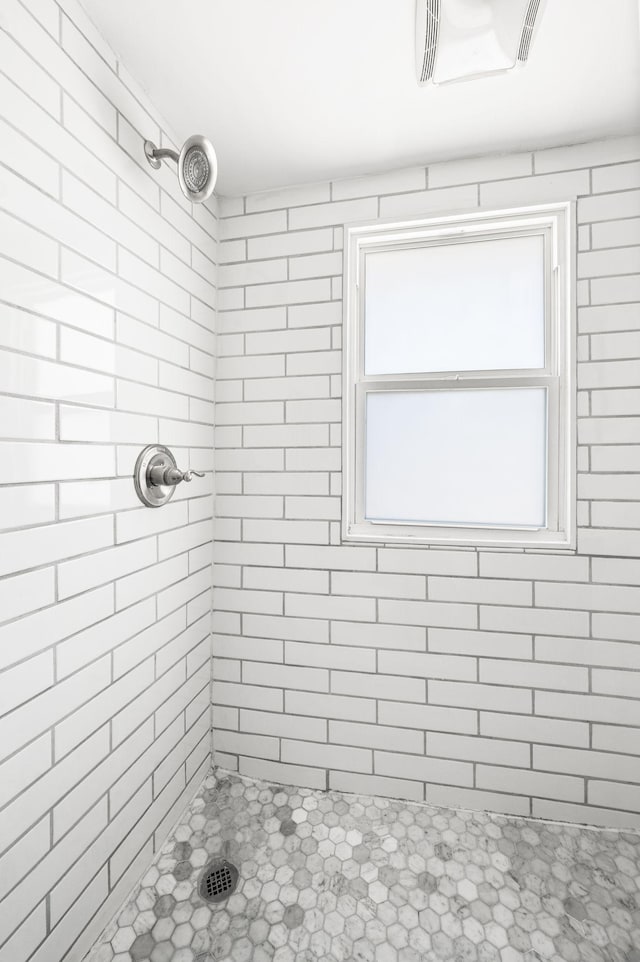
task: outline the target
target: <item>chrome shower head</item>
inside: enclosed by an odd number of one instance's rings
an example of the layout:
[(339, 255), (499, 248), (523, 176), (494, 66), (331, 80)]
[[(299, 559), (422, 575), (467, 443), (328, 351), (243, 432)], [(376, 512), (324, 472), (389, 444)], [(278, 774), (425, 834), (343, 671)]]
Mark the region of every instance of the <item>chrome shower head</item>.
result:
[(160, 167), (162, 158), (170, 158), (176, 162), (178, 169), (178, 177), (181, 189), (186, 197), (193, 202), (200, 203), (208, 199), (213, 192), (217, 176), (217, 160), (214, 148), (208, 139), (200, 135), (193, 135), (186, 140), (179, 154), (174, 150), (166, 148), (158, 148), (150, 141), (145, 141), (144, 150), (149, 163), (155, 170)]

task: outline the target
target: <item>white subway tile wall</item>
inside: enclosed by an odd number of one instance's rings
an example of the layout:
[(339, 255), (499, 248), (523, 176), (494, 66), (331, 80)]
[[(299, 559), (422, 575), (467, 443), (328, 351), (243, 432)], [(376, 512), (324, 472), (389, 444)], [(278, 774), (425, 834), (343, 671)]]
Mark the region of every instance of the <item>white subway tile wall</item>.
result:
[[(171, 134), (74, 0), (2, 3), (0, 39), (0, 131), (0, 455), (3, 466), (0, 502), (0, 959), (41, 962), (80, 960), (145, 868), (210, 766), (210, 645), (214, 336), (217, 224), (215, 204), (195, 209), (183, 199), (173, 170), (151, 171), (143, 157), (143, 139), (172, 143)], [(172, 446), (180, 464), (205, 471), (159, 512), (141, 507), (130, 476), (138, 451), (152, 441)]]
[[(640, 303), (640, 137), (627, 138), (512, 155), (459, 160), (367, 177), (224, 200), (221, 207), (219, 280), (224, 307), (219, 315), (217, 501), (218, 528), (214, 554), (214, 742), (219, 762), (244, 774), (301, 784), (603, 824), (640, 826), (640, 702)], [(343, 224), (348, 221), (577, 199), (579, 298), (579, 540), (577, 553), (341, 545), (340, 423)]]

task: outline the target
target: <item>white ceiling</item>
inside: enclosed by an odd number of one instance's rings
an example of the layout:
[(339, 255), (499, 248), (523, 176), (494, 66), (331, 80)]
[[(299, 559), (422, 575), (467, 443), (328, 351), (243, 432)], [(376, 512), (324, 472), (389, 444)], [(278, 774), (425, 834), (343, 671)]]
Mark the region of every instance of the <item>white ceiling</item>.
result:
[(640, 129), (640, 37), (637, 0), (548, 0), (525, 69), (445, 87), (417, 87), (414, 69), (414, 0), (92, 0), (81, 0), (95, 24), (180, 138), (202, 132), (212, 139), (220, 160), (219, 192), (226, 195), (400, 167), (459, 156), (568, 143)]

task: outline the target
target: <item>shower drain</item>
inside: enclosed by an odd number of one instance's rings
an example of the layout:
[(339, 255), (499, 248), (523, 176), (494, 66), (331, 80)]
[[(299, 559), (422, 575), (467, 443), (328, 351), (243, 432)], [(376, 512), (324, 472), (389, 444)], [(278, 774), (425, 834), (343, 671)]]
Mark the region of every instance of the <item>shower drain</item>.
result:
[(239, 874), (236, 866), (224, 859), (218, 859), (206, 865), (201, 875), (198, 886), (198, 891), (201, 898), (207, 902), (218, 903), (229, 897), (236, 889)]

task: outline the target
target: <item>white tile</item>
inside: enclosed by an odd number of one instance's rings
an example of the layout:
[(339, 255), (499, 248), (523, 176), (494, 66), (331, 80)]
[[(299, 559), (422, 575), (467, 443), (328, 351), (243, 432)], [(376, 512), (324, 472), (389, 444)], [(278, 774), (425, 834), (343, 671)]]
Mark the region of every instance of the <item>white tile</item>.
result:
[(0, 574), (6, 574), (41, 565), (111, 545), (113, 541), (112, 521), (108, 517), (43, 526), (0, 534), (0, 549), (3, 559), (0, 563)]
[(382, 650), (378, 654), (378, 671), (411, 677), (428, 678), (436, 678), (467, 681), (477, 681), (477, 673), (476, 660), (470, 657), (415, 653)]
[(413, 193), (398, 194), (380, 198), (380, 217), (400, 217), (424, 214), (451, 213), (476, 208), (478, 204), (478, 190), (476, 185), (450, 187), (418, 191)]
[(356, 772), (371, 773), (373, 769), (372, 752), (367, 749), (333, 745), (313, 744), (312, 755), (310, 755), (308, 742), (283, 739), (281, 750), (283, 762), (302, 765), (313, 759), (314, 763), (325, 768), (340, 769), (351, 773)]
[(480, 659), (479, 680), (484, 683), (543, 689), (558, 689), (568, 691), (589, 691), (589, 674), (587, 668), (562, 666), (557, 664), (524, 664), (520, 661)]
[(151, 538), (115, 547), (90, 555), (86, 555), (79, 559), (58, 564), (58, 589), (60, 598), (65, 598), (122, 577), (133, 571), (146, 568), (157, 560), (157, 550), (155, 540)]
[(282, 305), (299, 304), (331, 299), (331, 292), (330, 281), (326, 278), (319, 279), (287, 281), (281, 283), (265, 284), (247, 288), (246, 299), (246, 307), (252, 308), (276, 305)]
[(502, 687), (498, 685), (465, 683), (434, 680), (429, 680), (428, 693), (430, 703), (457, 707), (483, 709), (498, 709), (509, 712), (530, 714), (532, 709), (532, 697), (530, 691), (520, 688)]
[(63, 519), (84, 516), (137, 507), (140, 503), (129, 478), (124, 478), (105, 481), (93, 480), (63, 483), (59, 485), (60, 517)]
[(221, 222), (220, 229), (220, 240), (226, 240), (241, 237), (249, 237), (260, 235), (276, 233), (286, 230), (287, 224), (286, 210), (274, 211), (276, 212), (250, 214), (232, 217), (228, 217)]
[[(112, 750), (130, 731), (121, 723), (123, 706), (134, 704), (130, 711), (135, 712), (139, 724), (146, 716), (145, 711), (148, 707), (148, 695), (153, 679), (153, 666), (149, 660), (89, 698), (85, 698), (76, 711), (68, 716), (56, 726), (54, 735), (55, 753), (57, 759), (64, 757), (81, 742), (88, 732), (93, 732), (111, 718), (112, 736)], [(93, 665), (76, 675), (71, 676), (67, 683), (93, 668)], [(116, 737), (116, 719), (118, 720)]]
[(286, 764), (273, 761), (242, 757), (240, 760), (239, 769), (240, 774), (259, 779), (314, 788), (326, 788), (326, 777), (325, 770), (311, 767), (291, 764)]
[[(58, 245), (55, 241), (21, 221), (0, 210), (0, 251), (3, 255), (20, 261), (23, 265), (52, 277), (57, 277), (58, 265)], [(6, 189), (0, 180), (0, 190)]]
[(269, 663), (260, 663), (245, 661), (243, 665), (243, 680), (250, 684), (259, 684), (283, 688), (319, 692), (329, 692), (329, 674), (326, 669)]
[(57, 326), (51, 322), (1, 302), (0, 307), (0, 315), (2, 322), (0, 326), (0, 345), (7, 348), (51, 358), (55, 358), (57, 349)]
[(0, 56), (8, 76), (12, 78), (14, 82), (34, 100), (56, 119), (60, 119), (60, 87), (33, 57), (19, 46), (5, 29), (0, 36)]
[(528, 768), (530, 764), (530, 751), (529, 746), (519, 742), (491, 738), (473, 737), (451, 734), (432, 732), (427, 732), (427, 754), (449, 758), (479, 762), (493, 762), (498, 764)]
[(543, 746), (534, 746), (533, 750), (534, 766), (543, 770), (624, 781), (640, 782), (640, 759), (631, 759), (625, 756), (594, 751), (581, 751), (573, 749)]
[(330, 228), (320, 228), (322, 229), (300, 231), (250, 238), (247, 243), (248, 259), (260, 259), (282, 257), (328, 251), (333, 248), (333, 236)]
[(572, 719), (636, 726), (640, 725), (640, 707), (635, 699), (608, 697), (600, 695), (586, 695), (546, 692), (538, 692), (536, 696), (536, 714)]
[(118, 315), (116, 319), (116, 340), (120, 343), (137, 350), (152, 354), (157, 358), (162, 358), (185, 366), (188, 362), (189, 350), (187, 344), (158, 330), (153, 326), (145, 324), (125, 315)]
[(332, 596), (310, 595), (287, 593), (285, 597), (285, 614), (295, 617), (324, 618), (362, 622), (375, 621), (375, 603), (374, 599)]
[[(158, 675), (162, 674), (183, 658), (188, 657), (189, 653), (194, 651), (198, 645), (208, 638), (209, 624), (206, 614), (165, 643), (156, 645), (156, 666)], [(175, 613), (162, 620), (168, 624), (171, 618), (175, 624)]]
[(116, 110), (81, 70), (64, 52), (59, 44), (38, 24), (16, 0), (7, 0), (6, 14), (11, 16), (11, 32), (18, 42), (29, 50), (32, 56), (40, 63), (46, 63), (49, 72), (62, 86), (73, 90), (76, 100), (89, 110), (99, 123), (114, 136), (116, 129)]
[(496, 552), (481, 552), (480, 557), (480, 576), (488, 578), (518, 578), (576, 582), (589, 580), (589, 563), (588, 558), (576, 556), (569, 557), (557, 555), (551, 555)]
[[(140, 764), (139, 756), (153, 741), (153, 725), (150, 719), (146, 724), (140, 726), (128, 740), (110, 752), (94, 767), (93, 762), (99, 761), (97, 757), (92, 760), (91, 769), (77, 786), (64, 796), (53, 809), (53, 839), (55, 843), (80, 819), (86, 810), (105, 794), (109, 787), (115, 784), (125, 770), (135, 763), (137, 768)], [(112, 818), (121, 806), (114, 806), (110, 814)]]
[(531, 582), (506, 580), (475, 578), (459, 578), (430, 576), (428, 580), (428, 596), (430, 600), (453, 601), (471, 603), (524, 605), (528, 606), (532, 605), (533, 595)]
[(280, 639), (306, 640), (316, 643), (329, 643), (329, 630), (327, 621), (312, 619), (247, 614), (243, 616), (243, 625), (248, 635)]
[(287, 260), (282, 258), (277, 258), (250, 262), (244, 261), (238, 264), (222, 265), (218, 271), (218, 283), (220, 288), (233, 287), (246, 287), (250, 285), (269, 283), (287, 280)]
[(532, 609), (522, 608), (481, 606), (480, 611), (480, 627), (484, 629), (499, 630), (528, 633), (560, 633), (579, 637), (588, 635), (588, 615), (584, 612), (578, 611), (545, 609), (539, 608)]
[[(150, 294), (135, 285), (135, 276), (129, 284), (120, 277), (70, 250), (63, 248), (61, 254), (61, 266), (60, 275), (63, 282), (107, 306), (130, 314), (149, 323), (157, 324), (158, 310), (158, 301)], [(119, 261), (128, 253), (123, 251)], [(108, 336), (112, 336), (111, 330)]]
[(3, 489), (0, 501), (0, 527), (4, 530), (26, 526), (41, 524), (55, 520), (55, 486), (51, 484), (30, 484), (26, 485), (8, 486)]
[(319, 718), (302, 716), (294, 716), (286, 714), (261, 711), (254, 711), (250, 709), (240, 709), (240, 727), (241, 731), (259, 733), (279, 737), (289, 737), (294, 730), (298, 738), (315, 742), (325, 742), (327, 733), (327, 722)]
[(429, 651), (446, 653), (452, 655), (471, 655), (479, 657), (505, 657), (531, 660), (533, 649), (532, 637), (527, 635), (503, 632), (496, 632), (463, 630), (440, 628), (430, 628), (429, 633)]
[(580, 170), (564, 173), (551, 173), (538, 176), (514, 179), (480, 184), (480, 204), (489, 207), (507, 207), (564, 201), (590, 193), (589, 170)]
[(63, 329), (61, 333), (60, 359), (68, 363), (145, 383), (158, 384), (158, 362), (147, 355), (122, 346), (110, 341), (105, 341), (77, 331)]
[(637, 136), (606, 139), (563, 147), (551, 148), (535, 152), (535, 166), (536, 172), (541, 173), (547, 171), (566, 170), (594, 165), (605, 165), (637, 159), (640, 148), (640, 144)]
[(44, 899), (31, 911), (27, 910), (12, 918), (12, 926), (16, 918), (25, 918), (22, 923), (5, 943), (2, 951), (7, 953), (7, 958), (28, 958), (47, 934), (47, 922), (46, 903)]
[(11, 799), (22, 795), (27, 786), (44, 774), (51, 766), (51, 737), (49, 731), (29, 744), (21, 751), (4, 761), (0, 765), (0, 803), (3, 807)]
[(508, 730), (510, 739), (554, 745), (563, 745), (588, 748), (590, 742), (589, 725), (583, 721), (567, 721), (556, 718), (544, 718), (524, 715), (508, 714), (501, 712), (480, 711), (480, 734), (495, 738), (502, 738)]
[(93, 299), (54, 280), (35, 273), (3, 258), (0, 258), (0, 281), (2, 285), (3, 297), (16, 306), (45, 316), (107, 337), (111, 336), (113, 328), (113, 310), (109, 305), (101, 304)]
[[(0, 81), (0, 95), (6, 120), (37, 144), (45, 145), (49, 157), (45, 162), (40, 176), (37, 169), (38, 164), (27, 141), (9, 136), (9, 158), (16, 170), (22, 171), (22, 156), (25, 155), (25, 168), (33, 183), (38, 186), (42, 183), (50, 186), (50, 192), (58, 196), (58, 175), (51, 159), (58, 160), (76, 171), (81, 178), (98, 190), (106, 197), (115, 198), (116, 179), (109, 166), (101, 161), (87, 148), (82, 140), (77, 140), (70, 132), (55, 121), (48, 113), (16, 86), (5, 76)], [(65, 110), (65, 127), (69, 126), (69, 112)]]
[(114, 388), (112, 379), (67, 365), (29, 357), (0, 350), (0, 374), (4, 390), (10, 394), (29, 395), (35, 398), (46, 398), (84, 403), (107, 407), (114, 406)]
[(46, 816), (11, 846), (0, 859), (0, 898), (4, 897), (28, 872), (30, 866), (39, 862), (48, 852), (50, 845), (50, 831), (49, 820)]
[(157, 423), (155, 419), (146, 416), (114, 411), (105, 411), (88, 408), (60, 406), (60, 441), (100, 441), (108, 443), (138, 443), (143, 445), (157, 440)]
[(188, 398), (182, 394), (145, 385), (137, 384), (131, 381), (122, 380), (117, 382), (118, 402), (118, 408), (122, 410), (151, 415), (188, 419), (189, 413)]
[(421, 678), (380, 674), (366, 674), (355, 672), (345, 672), (333, 670), (331, 674), (331, 691), (336, 694), (351, 695), (365, 695), (374, 698), (424, 703), (425, 699), (425, 682)]
[(532, 174), (532, 155), (527, 153), (496, 155), (430, 164), (428, 168), (428, 183), (430, 188), (444, 187), (460, 184), (473, 184), (484, 181), (493, 181), (522, 176), (526, 176)]
[(451, 604), (435, 602), (405, 601), (385, 600), (379, 601), (379, 618), (382, 622), (424, 626), (472, 628), (477, 626), (477, 606), (464, 604)]
[[(5, 715), (0, 721), (0, 731), (2, 735), (4, 750), (10, 753), (20, 748), (44, 731), (49, 729), (63, 716), (90, 699), (97, 691), (108, 690), (110, 675), (108, 659), (102, 659), (42, 693), (31, 702), (14, 710), (10, 715)], [(73, 747), (85, 738), (87, 730), (78, 731), (70, 747)], [(47, 799), (40, 796), (40, 804)], [(94, 728), (100, 726), (98, 721)]]
[(289, 211), (289, 230), (295, 230), (322, 227), (332, 225), (340, 225), (346, 222), (375, 218), (378, 214), (376, 198), (366, 198), (365, 199), (347, 200), (324, 204), (316, 204), (305, 207), (295, 208)]
[(394, 798), (399, 797), (416, 801), (424, 801), (424, 790), (421, 782), (377, 775), (356, 774), (347, 772), (331, 771), (329, 775), (329, 785), (331, 789), (348, 793), (365, 794), (375, 794)]
[(328, 184), (319, 183), (293, 187), (275, 191), (265, 191), (254, 194), (247, 198), (245, 208), (247, 213), (293, 207), (308, 204), (314, 204), (330, 200), (330, 189)]
[(381, 548), (378, 552), (380, 571), (409, 572), (442, 575), (477, 575), (477, 555), (475, 551), (429, 549), (414, 550), (399, 548)]
[(584, 797), (584, 781), (580, 778), (565, 775), (506, 768), (488, 765), (477, 765), (476, 770), (476, 783), (479, 788), (514, 793), (533, 795), (568, 801), (582, 801)]
[(9, 712), (19, 705), (22, 704), (53, 685), (54, 679), (53, 651), (44, 652), (5, 671), (0, 676), (0, 697), (4, 711)]
[(333, 181), (332, 186), (332, 200), (336, 201), (354, 198), (386, 194), (393, 194), (402, 192), (420, 190), (426, 187), (425, 167), (415, 167), (396, 170), (381, 174), (372, 174), (362, 177)]
[(473, 765), (469, 762), (455, 761), (401, 754), (376, 751), (374, 762), (376, 773), (392, 777), (420, 779), (424, 781), (469, 787), (473, 786)]
[(72, 864), (91, 843), (105, 826), (107, 820), (106, 801), (103, 801), (90, 810), (61, 844), (38, 863), (37, 868), (12, 890), (5, 900), (5, 912), (0, 923), (0, 938), (4, 939), (13, 926), (15, 918), (25, 917), (31, 906), (45, 896), (58, 878), (62, 866)]
[(354, 721), (373, 722), (376, 716), (376, 704), (373, 699), (361, 697), (350, 697), (341, 695), (288, 691), (285, 695), (285, 711), (294, 714), (305, 714), (323, 718), (330, 718)]
[(426, 581), (423, 577), (411, 575), (390, 575), (335, 571), (332, 575), (331, 582), (332, 592), (336, 594), (361, 595), (376, 597), (425, 599), (426, 591)]
[(46, 607), (15, 622), (7, 624), (0, 629), (0, 664), (4, 667), (45, 649), (71, 635), (99, 622), (113, 612), (113, 586), (106, 586), (73, 599), (60, 602), (51, 607)]
[[(24, 259), (18, 254), (9, 254), (26, 265), (42, 270), (42, 266), (30, 262), (41, 247), (54, 248), (57, 253), (57, 242), (82, 254), (109, 270), (116, 270), (116, 246), (114, 241), (103, 233), (88, 219), (83, 219), (54, 200), (42, 194), (40, 190), (24, 181), (9, 170), (0, 171), (0, 187), (3, 197), (3, 208), (50, 237), (34, 238), (35, 251)], [(52, 263), (48, 272), (57, 277), (58, 271), (57, 265)], [(21, 237), (18, 230), (16, 241)], [(40, 258), (46, 252), (40, 251)]]
[(118, 514), (116, 518), (116, 543), (122, 543), (183, 526), (187, 523), (187, 504), (178, 500), (163, 506), (161, 510), (153, 511), (141, 506), (133, 511)]
[(640, 213), (640, 190), (632, 190), (581, 198), (578, 204), (578, 223), (592, 223), (600, 221), (609, 221), (613, 219), (637, 217)]
[[(184, 607), (176, 610), (159, 620), (155, 619), (155, 600), (151, 598), (145, 600), (115, 616), (113, 620), (124, 626), (123, 634), (115, 640), (116, 646), (113, 656), (114, 670), (114, 677), (118, 678), (137, 665), (156, 653), (160, 653), (163, 647), (174, 639), (186, 628), (186, 612)], [(129, 625), (135, 611), (137, 617), (133, 627)]]

